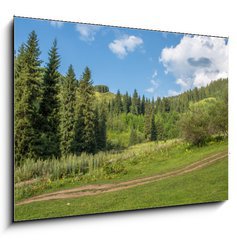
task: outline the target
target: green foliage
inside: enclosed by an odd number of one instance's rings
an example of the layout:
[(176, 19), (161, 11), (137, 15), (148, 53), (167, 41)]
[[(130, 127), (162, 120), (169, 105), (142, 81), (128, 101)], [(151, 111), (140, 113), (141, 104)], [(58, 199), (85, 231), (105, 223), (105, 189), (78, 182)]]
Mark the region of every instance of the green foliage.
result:
[(128, 94), (128, 93), (127, 91), (123, 98), (123, 112), (127, 114), (128, 113), (129, 113), (131, 105), (131, 98)]
[(94, 86), (96, 92), (102, 93), (106, 93), (109, 92), (109, 87), (105, 85), (98, 85)]
[(99, 169), (98, 168), (102, 166), (104, 159), (103, 153), (99, 154), (95, 157), (94, 156), (84, 153), (79, 156), (73, 155), (69, 155), (66, 157), (62, 157), (59, 159), (54, 158), (45, 160), (44, 161), (40, 160), (35, 161), (34, 159), (26, 159), (23, 164), (15, 169), (15, 177), (16, 181), (28, 180), (28, 179), (45, 177), (52, 180), (61, 179), (67, 177), (77, 177), (87, 173), (91, 174), (95, 171)]
[(96, 108), (95, 113), (95, 129), (96, 143), (96, 147), (97, 151), (105, 150), (106, 149), (107, 141), (107, 128), (106, 124), (107, 118), (107, 114), (105, 104), (101, 104), (100, 106)]
[(74, 144), (74, 151), (78, 154), (82, 152), (94, 153), (96, 151), (96, 147), (95, 124), (95, 117), (96, 117), (95, 113), (94, 104), (95, 100), (94, 95), (94, 90), (93, 83), (91, 79), (91, 72), (87, 66), (84, 72), (83, 76), (79, 83), (77, 94), (76, 118), (76, 134)]
[(38, 45), (38, 41), (36, 33), (33, 30), (30, 34), (26, 45), (22, 45), (19, 51), (19, 53), (15, 60), (15, 87), (14, 95), (15, 99), (14, 106), (14, 115), (15, 119), (14, 126), (15, 152), (15, 158), (16, 162), (22, 161), (25, 157), (29, 157), (36, 156), (37, 142), (39, 133), (38, 128), (40, 124), (39, 119), (39, 105), (41, 96), (42, 76), (42, 72), (40, 66), (41, 62), (39, 59), (40, 51)]
[[(180, 204), (203, 201), (224, 200), (227, 196), (227, 172), (228, 166), (227, 161), (223, 160), (202, 170), (198, 170), (192, 173), (148, 184), (117, 192), (101, 194), (97, 196), (90, 196), (73, 199), (69, 199), (53, 201), (48, 201), (46, 206), (44, 201), (15, 207), (15, 219), (17, 220), (47, 217), (91, 213), (99, 210), (104, 211), (110, 211), (128, 208), (146, 207), (177, 204), (178, 201)], [(83, 177), (63, 178), (59, 180), (53, 181), (46, 179), (24, 187), (16, 186), (15, 191), (17, 200), (47, 192), (53, 192), (78, 186), (82, 186), (88, 183), (88, 178), (90, 183), (97, 184), (121, 182), (146, 176), (151, 176), (155, 174), (165, 173), (177, 169), (179, 169), (213, 154), (227, 150), (227, 142), (223, 142), (210, 144), (201, 148), (193, 147), (186, 151), (188, 145), (181, 142), (167, 141), (166, 143), (158, 144), (154, 142), (137, 145), (130, 148), (118, 154), (110, 154), (104, 160), (109, 162), (103, 162), (101, 169), (107, 164), (108, 165), (108, 172), (121, 168), (121, 166), (117, 166), (112, 169), (111, 165), (121, 164), (126, 172), (115, 170), (117, 173), (106, 174), (104, 169), (101, 176), (94, 173), (101, 173), (98, 169), (91, 172), (90, 179), (87, 172)], [(104, 153), (99, 153), (101, 158), (105, 157)], [(69, 201), (71, 204), (69, 209), (66, 205)], [(60, 209), (59, 206), (65, 205), (66, 207)], [(74, 184), (73, 179), (79, 179)], [(193, 194), (187, 196), (187, 191)], [(93, 178), (94, 174), (97, 178)], [(157, 193), (156, 189), (160, 189)]]
[(114, 113), (118, 115), (119, 114), (123, 111), (123, 109), (122, 98), (119, 90), (118, 89), (116, 96), (115, 94), (114, 105)]
[(145, 113), (145, 105), (146, 101), (145, 100), (145, 96), (143, 95), (142, 97), (140, 109), (140, 112), (143, 116)]
[(219, 100), (224, 99), (225, 97), (225, 91), (228, 87), (228, 79), (219, 79), (219, 80), (211, 82), (210, 84), (205, 87), (197, 88), (192, 89), (194, 90), (189, 90), (177, 96), (171, 97), (160, 98), (158, 97), (155, 103), (155, 112), (163, 113), (166, 112), (175, 112), (182, 113), (188, 111), (190, 102), (197, 102), (201, 100), (206, 98), (213, 97)]
[[(66, 76), (62, 76), (58, 71), (60, 60), (55, 40), (49, 52), (49, 60), (45, 68), (40, 67), (41, 63), (39, 58), (40, 52), (36, 33), (33, 31), (29, 36), (27, 43), (22, 45), (14, 59), (15, 90), (14, 94), (15, 100), (14, 116), (15, 158), (17, 163), (27, 158), (39, 159), (39, 157), (47, 159), (75, 154), (79, 155), (85, 152), (94, 154), (99, 151), (105, 151), (109, 149), (120, 150), (145, 141), (159, 141), (177, 138), (179, 133), (178, 123), (180, 118), (181, 132), (185, 139), (196, 144), (201, 145), (206, 142), (209, 138), (227, 135), (228, 127), (228, 79), (222, 79), (210, 83), (207, 87), (195, 88), (174, 97), (168, 97), (148, 99), (144, 96), (140, 97), (136, 89), (131, 96), (127, 91), (124, 96), (118, 89), (117, 94), (109, 92), (109, 87), (104, 85), (93, 86), (90, 69), (86, 68), (78, 85), (73, 68), (70, 66)], [(209, 97), (215, 97), (215, 103), (210, 104)], [(198, 138), (194, 140), (194, 136)]]
[(61, 88), (60, 121), (60, 147), (62, 155), (66, 155), (70, 154), (73, 150), (73, 142), (75, 138), (75, 116), (76, 96), (77, 82), (73, 67), (70, 65), (66, 76), (63, 80)]
[(132, 114), (138, 115), (140, 112), (140, 106), (139, 97), (136, 89), (135, 89), (132, 97), (130, 111)]
[(133, 128), (132, 127), (130, 134), (129, 143), (130, 147), (132, 145), (134, 145), (139, 142), (138, 141), (137, 131)]
[[(208, 98), (195, 103), (190, 105), (190, 110), (182, 115), (182, 119), (181, 117), (180, 122), (181, 133), (185, 139), (195, 145), (200, 146), (204, 144), (210, 139), (213, 134), (217, 134), (226, 133), (228, 124), (226, 114), (227, 116), (227, 105), (222, 101), (218, 101), (214, 98)], [(220, 111), (222, 106), (224, 112)]]
[(41, 119), (40, 130), (40, 151), (37, 155), (44, 157), (59, 156), (60, 152), (59, 124), (60, 120), (59, 115), (59, 110), (60, 106), (59, 99), (59, 81), (60, 75), (58, 71), (60, 64), (60, 58), (57, 51), (57, 43), (55, 39), (53, 44), (48, 54), (49, 56), (48, 62), (45, 70), (43, 88), (42, 86), (43, 91), (43, 95), (42, 100), (40, 104), (40, 109), (39, 111)]
[(154, 109), (152, 105), (150, 105), (146, 107), (145, 118), (145, 131), (144, 129), (145, 134), (145, 138), (150, 141), (156, 141), (157, 139), (157, 127), (155, 121)]
[(124, 163), (120, 161), (116, 161), (110, 162), (112, 161), (108, 161), (106, 162), (105, 162), (103, 166), (103, 170), (105, 173), (105, 174), (110, 176), (111, 178), (111, 175), (120, 174), (126, 174), (127, 172), (124, 164), (122, 164)]
[(151, 124), (150, 129), (151, 127), (150, 132), (150, 140), (152, 141), (156, 141), (157, 139), (157, 130), (155, 122), (155, 118), (154, 113), (152, 113), (151, 120)]

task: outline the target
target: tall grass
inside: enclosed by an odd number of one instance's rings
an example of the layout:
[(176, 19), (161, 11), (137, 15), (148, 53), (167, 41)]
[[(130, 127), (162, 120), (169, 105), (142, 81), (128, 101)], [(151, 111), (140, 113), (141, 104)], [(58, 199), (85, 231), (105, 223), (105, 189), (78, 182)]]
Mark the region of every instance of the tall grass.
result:
[(157, 151), (163, 151), (168, 148), (177, 143), (177, 141), (173, 141), (171, 140), (166, 143), (160, 144), (154, 142), (152, 143), (148, 143), (135, 145), (125, 150), (121, 151), (116, 151), (100, 152), (94, 155), (90, 154), (82, 153), (80, 156), (74, 155), (65, 156), (59, 159), (54, 158), (50, 159), (42, 160), (27, 159), (19, 166), (15, 166), (15, 182), (19, 182), (37, 178), (47, 178), (51, 180), (56, 180), (68, 177), (78, 177), (87, 174), (94, 175), (104, 172), (108, 173), (108, 168), (112, 173), (118, 169), (121, 171), (122, 167), (117, 165), (123, 162), (123, 160), (130, 159), (143, 154), (145, 155), (152, 152)]

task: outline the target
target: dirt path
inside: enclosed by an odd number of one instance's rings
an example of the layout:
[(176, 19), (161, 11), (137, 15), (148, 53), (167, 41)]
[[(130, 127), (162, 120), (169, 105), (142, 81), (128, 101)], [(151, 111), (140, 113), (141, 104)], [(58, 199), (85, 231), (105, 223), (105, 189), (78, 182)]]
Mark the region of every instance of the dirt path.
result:
[(60, 199), (77, 198), (84, 196), (98, 195), (98, 194), (117, 191), (134, 187), (154, 182), (165, 179), (170, 177), (179, 176), (196, 170), (201, 169), (209, 165), (225, 158), (225, 157), (229, 155), (225, 152), (219, 152), (221, 153), (214, 154), (199, 161), (191, 164), (182, 168), (165, 173), (147, 177), (140, 178), (133, 180), (111, 184), (103, 184), (89, 185), (76, 188), (59, 191), (51, 193), (44, 194), (26, 199), (16, 204), (17, 205), (22, 205), (35, 202)]

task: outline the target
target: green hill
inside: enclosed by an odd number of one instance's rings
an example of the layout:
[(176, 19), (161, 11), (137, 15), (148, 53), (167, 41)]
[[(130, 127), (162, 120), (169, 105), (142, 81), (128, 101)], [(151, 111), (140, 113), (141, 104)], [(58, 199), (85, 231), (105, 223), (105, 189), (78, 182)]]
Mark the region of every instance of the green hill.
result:
[(114, 94), (110, 92), (100, 93), (102, 92), (95, 92), (96, 99), (100, 102), (109, 102), (113, 100), (115, 98), (115, 94)]

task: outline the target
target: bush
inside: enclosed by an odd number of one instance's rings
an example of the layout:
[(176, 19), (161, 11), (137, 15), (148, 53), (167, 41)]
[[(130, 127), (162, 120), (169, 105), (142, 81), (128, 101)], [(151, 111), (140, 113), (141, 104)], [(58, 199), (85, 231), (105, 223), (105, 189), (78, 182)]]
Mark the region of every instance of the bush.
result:
[(127, 171), (124, 165), (121, 161), (117, 161), (113, 162), (109, 161), (105, 163), (103, 167), (103, 171), (104, 171), (106, 175), (117, 174), (126, 174), (127, 172)]
[(188, 112), (184, 113), (179, 122), (180, 129), (181, 131), (181, 135), (189, 142), (194, 145), (201, 146), (205, 144), (214, 134), (220, 135), (227, 131), (228, 126), (228, 121), (226, 116), (222, 117), (227, 113), (222, 109), (227, 109), (227, 106), (225, 106), (225, 103), (218, 101), (214, 98), (209, 98), (190, 105), (190, 109)]

